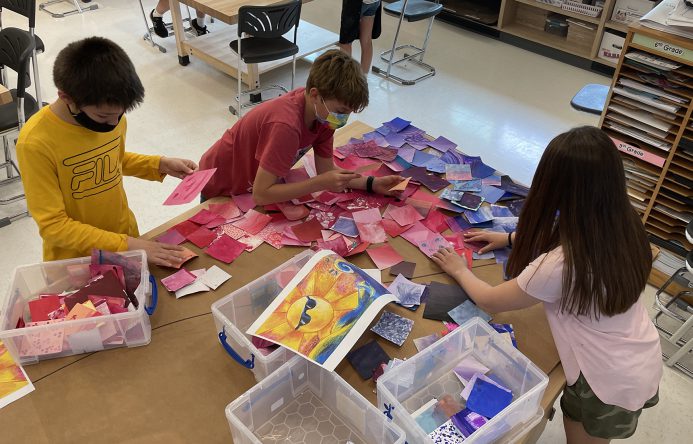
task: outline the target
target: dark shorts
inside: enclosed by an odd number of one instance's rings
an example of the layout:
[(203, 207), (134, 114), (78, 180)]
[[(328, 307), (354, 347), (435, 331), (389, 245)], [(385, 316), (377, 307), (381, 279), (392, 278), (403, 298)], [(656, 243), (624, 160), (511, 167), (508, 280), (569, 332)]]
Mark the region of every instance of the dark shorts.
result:
[[(580, 422), (589, 435), (600, 438), (609, 439), (623, 439), (632, 436), (637, 427), (638, 419), (642, 411), (642, 408), (636, 411), (627, 410), (618, 406), (603, 403), (594, 393), (581, 372), (577, 381), (571, 386), (565, 387), (560, 403), (563, 414), (573, 421)], [(651, 399), (646, 402), (643, 408), (649, 408), (657, 404), (659, 400), (657, 392)]]
[(361, 9), (361, 17), (364, 17), (375, 16), (377, 12), (380, 5), (380, 1), (376, 1), (376, 2), (369, 4), (363, 3)]

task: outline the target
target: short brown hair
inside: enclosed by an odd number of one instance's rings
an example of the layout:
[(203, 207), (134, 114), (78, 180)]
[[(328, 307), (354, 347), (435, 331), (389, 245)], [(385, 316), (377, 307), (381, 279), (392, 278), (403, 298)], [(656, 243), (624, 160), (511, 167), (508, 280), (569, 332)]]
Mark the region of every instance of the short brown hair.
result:
[(334, 49), (325, 52), (315, 60), (309, 74), (306, 84), (306, 92), (315, 87), (324, 99), (335, 99), (350, 107), (355, 112), (360, 112), (368, 105), (369, 97), (367, 80), (361, 70), (360, 64), (350, 56), (341, 50)]
[(144, 88), (136, 72), (134, 65), (123, 49), (112, 41), (101, 37), (89, 37), (69, 44), (58, 53), (53, 69), (53, 77), (56, 87), (70, 97), (78, 107), (90, 105), (109, 105), (122, 106), (126, 111), (130, 111), (142, 102), (144, 98)]

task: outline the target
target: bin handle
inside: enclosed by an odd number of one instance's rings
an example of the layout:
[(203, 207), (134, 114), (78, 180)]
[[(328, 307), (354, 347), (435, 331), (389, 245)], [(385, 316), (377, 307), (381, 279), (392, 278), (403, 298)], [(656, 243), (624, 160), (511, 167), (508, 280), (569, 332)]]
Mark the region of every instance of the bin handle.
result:
[(253, 369), (254, 365), (255, 355), (251, 353), (250, 358), (251, 359), (245, 360), (226, 342), (227, 337), (225, 331), (225, 327), (223, 327), (222, 331), (218, 333), (219, 340), (222, 345), (227, 353), (237, 362), (245, 367), (249, 369)]
[(148, 315), (152, 316), (158, 304), (158, 289), (155, 277), (151, 273), (149, 276), (149, 281), (151, 285), (151, 306), (145, 306), (144, 308)]

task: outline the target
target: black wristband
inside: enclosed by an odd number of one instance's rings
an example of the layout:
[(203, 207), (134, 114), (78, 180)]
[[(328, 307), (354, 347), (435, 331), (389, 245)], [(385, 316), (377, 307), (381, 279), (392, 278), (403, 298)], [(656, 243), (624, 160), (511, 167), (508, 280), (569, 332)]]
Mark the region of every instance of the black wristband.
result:
[(508, 247), (511, 248), (512, 248), (512, 239), (511, 237), (513, 232), (509, 232), (511, 233), (508, 233)]
[(369, 193), (373, 193), (373, 184), (375, 177), (373, 176), (368, 176), (366, 183), (366, 191)]

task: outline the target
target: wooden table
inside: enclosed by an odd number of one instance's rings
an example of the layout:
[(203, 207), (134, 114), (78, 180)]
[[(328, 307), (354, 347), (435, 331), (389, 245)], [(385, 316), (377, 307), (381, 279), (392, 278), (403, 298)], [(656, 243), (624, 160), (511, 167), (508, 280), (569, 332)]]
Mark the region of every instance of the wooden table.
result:
[[(159, 305), (151, 318), (152, 340), (151, 345), (129, 349), (124, 348), (46, 361), (25, 367), (37, 390), (0, 411), (0, 426), (4, 442), (59, 443), (91, 442), (106, 443), (229, 443), (231, 438), (224, 411), (224, 407), (256, 383), (252, 373), (232, 360), (219, 344), (210, 308), (211, 304), (283, 263), (304, 249), (296, 247), (286, 247), (276, 250), (265, 243), (252, 253), (244, 253), (229, 266), (218, 262), (188, 243), (200, 256), (185, 265), (189, 270), (218, 265), (234, 276), (215, 291), (193, 295), (177, 300), (159, 284)], [(550, 377), (549, 384), (541, 403), (546, 414), (542, 423), (526, 436), (522, 442), (534, 442), (543, 430), (555, 400), (565, 384), (565, 378), (542, 307), (537, 305), (527, 309), (495, 315), (493, 321), (514, 324), (519, 349)], [(416, 353), (412, 339), (441, 330), (441, 323), (422, 318), (423, 308), (413, 312), (389, 303), (387, 309), (416, 320), (408, 341), (400, 348), (383, 340), (378, 341), (391, 357), (409, 357)], [(398, 236), (389, 243), (408, 260), (417, 263), (414, 280), (418, 282), (436, 281), (451, 283), (451, 279), (417, 249)], [(375, 404), (375, 383), (361, 379), (347, 362), (343, 361), (335, 370), (365, 397)], [(501, 283), (501, 267), (492, 261), (474, 261), (475, 274), (491, 284)], [(151, 231), (143, 236), (151, 239), (208, 205), (226, 198), (214, 198)], [(334, 141), (337, 146), (372, 129), (364, 124), (354, 122), (338, 132)], [(375, 268), (365, 253), (349, 259), (362, 268)], [(151, 271), (158, 280), (170, 274), (171, 270), (152, 267)], [(374, 334), (368, 329), (357, 344), (372, 340)], [(381, 274), (385, 283), (394, 279), (386, 271)]]
[[(281, 2), (283, 0), (170, 0), (171, 11), (177, 49), (180, 64), (184, 66), (188, 65), (190, 61), (189, 56), (194, 56), (234, 78), (238, 76), (238, 58), (236, 53), (229, 48), (229, 43), (238, 38), (236, 25), (240, 7), (249, 5), (258, 6), (266, 6)], [(299, 59), (334, 45), (338, 42), (339, 35), (302, 20), (298, 26), (297, 43), (299, 51), (295, 58)], [(182, 3), (232, 26), (205, 35), (187, 39), (180, 10), (180, 3)], [(259, 64), (249, 64), (241, 63), (242, 82), (252, 89), (260, 86), (260, 74), (291, 63), (292, 57)], [(293, 31), (286, 35), (289, 40), (293, 40)]]

